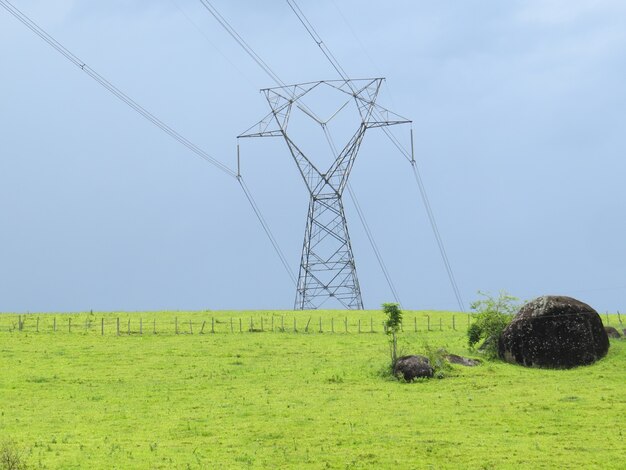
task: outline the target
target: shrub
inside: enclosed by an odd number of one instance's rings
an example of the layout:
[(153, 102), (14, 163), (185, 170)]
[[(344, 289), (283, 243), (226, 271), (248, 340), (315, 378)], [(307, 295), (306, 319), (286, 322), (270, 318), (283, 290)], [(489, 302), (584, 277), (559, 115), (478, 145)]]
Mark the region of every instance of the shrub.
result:
[(11, 440), (4, 440), (0, 446), (0, 470), (25, 470), (27, 466), (24, 460), (23, 452), (19, 450), (16, 443)]
[(423, 346), (424, 352), (424, 356), (428, 358), (430, 363), (433, 368), (434, 377), (440, 379), (445, 377), (448, 373), (452, 371), (452, 367), (447, 359), (448, 350), (444, 347), (437, 348), (430, 346), (426, 341)]
[(389, 337), (391, 361), (391, 367), (392, 369), (397, 359), (397, 333), (401, 330), (402, 316), (402, 312), (397, 303), (385, 303), (382, 305), (384, 313), (388, 316), (384, 324), (386, 333)]
[(467, 331), (469, 345), (472, 350), (482, 339), (483, 343), (483, 351), (486, 357), (493, 359), (497, 358), (498, 354), (498, 339), (503, 330), (508, 325), (519, 308), (518, 303), (519, 299), (510, 295), (504, 291), (500, 292), (497, 297), (479, 291), (479, 294), (485, 298), (476, 301), (471, 304), (471, 309), (475, 311), (474, 317), (474, 321), (469, 327)]

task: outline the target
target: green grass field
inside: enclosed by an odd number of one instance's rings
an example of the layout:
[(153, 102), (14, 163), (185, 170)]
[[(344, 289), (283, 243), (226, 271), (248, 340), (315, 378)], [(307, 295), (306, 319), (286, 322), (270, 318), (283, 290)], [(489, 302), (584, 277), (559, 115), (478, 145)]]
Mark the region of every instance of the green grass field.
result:
[[(97, 469), (162, 468), (536, 468), (626, 468), (626, 340), (612, 340), (608, 356), (592, 366), (562, 371), (531, 369), (495, 362), (468, 369), (457, 365), (446, 378), (405, 384), (380, 375), (389, 359), (381, 312), (177, 312), (29, 315), (21, 326), (17, 315), (0, 314), (0, 344), (2, 367), (0, 378), (0, 440), (14, 440), (30, 468)], [(405, 353), (423, 353), (426, 344), (468, 356), (465, 334), (467, 316), (455, 314), (442, 312), (406, 312), (400, 344)], [(619, 326), (617, 317), (610, 316), (610, 325)], [(428, 314), (432, 331), (427, 331)]]

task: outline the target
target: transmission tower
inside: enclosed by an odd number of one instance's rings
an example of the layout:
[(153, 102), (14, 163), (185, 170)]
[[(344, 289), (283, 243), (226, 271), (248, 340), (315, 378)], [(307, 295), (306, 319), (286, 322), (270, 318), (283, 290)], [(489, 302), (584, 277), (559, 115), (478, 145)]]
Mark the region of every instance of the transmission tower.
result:
[[(262, 89), (272, 111), (260, 121), (238, 137), (283, 137), (309, 192), (310, 199), (295, 300), (295, 309), (317, 309), (330, 299), (334, 299), (347, 309), (363, 309), (363, 303), (343, 205), (342, 196), (366, 130), (372, 128), (408, 123), (409, 121), (375, 104), (383, 78), (321, 81)], [(333, 161), (326, 171), (320, 170), (320, 163), (314, 163), (310, 155), (306, 155), (290, 136), (288, 130), (294, 110), (299, 111), (320, 126), (332, 151)], [(329, 123), (341, 112), (350, 106), (357, 109), (360, 123), (340, 152), (336, 150), (329, 128)], [(341, 104), (328, 113), (329, 117), (323, 121), (307, 104), (312, 91), (327, 87), (342, 99)]]

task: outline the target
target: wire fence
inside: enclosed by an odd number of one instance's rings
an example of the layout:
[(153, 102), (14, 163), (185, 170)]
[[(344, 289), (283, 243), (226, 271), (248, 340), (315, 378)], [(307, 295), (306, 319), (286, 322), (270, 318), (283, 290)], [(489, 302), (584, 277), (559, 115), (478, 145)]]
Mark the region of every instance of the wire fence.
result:
[[(142, 335), (242, 333), (300, 333), (331, 334), (348, 333), (365, 334), (386, 333), (384, 321), (381, 316), (314, 316), (273, 314), (269, 315), (234, 316), (213, 316), (188, 318), (183, 316), (164, 317), (148, 317), (136, 316), (132, 317), (64, 314), (55, 315), (45, 314), (26, 314), (22, 315), (2, 314), (0, 318), (0, 332), (16, 332), (47, 333), (77, 333), (121, 336), (126, 335)], [(434, 318), (430, 315), (405, 316), (402, 326), (402, 331), (428, 332), (465, 329), (472, 320), (471, 314), (459, 314)]]
[[(206, 315), (196, 314), (192, 317), (155, 315), (144, 317), (140, 315), (124, 316), (107, 315), (102, 316), (92, 313), (85, 314), (0, 314), (0, 332), (18, 332), (47, 334), (78, 333), (105, 336), (113, 336), (174, 335), (256, 333), (357, 334), (386, 334), (384, 318), (379, 315), (356, 315), (344, 316), (281, 314), (259, 314), (244, 316)], [(405, 315), (400, 328), (404, 332), (424, 333), (450, 331), (465, 331), (474, 320), (475, 315), (469, 313), (439, 314), (425, 314)], [(603, 324), (620, 328), (624, 333), (621, 313), (607, 314), (601, 316)]]

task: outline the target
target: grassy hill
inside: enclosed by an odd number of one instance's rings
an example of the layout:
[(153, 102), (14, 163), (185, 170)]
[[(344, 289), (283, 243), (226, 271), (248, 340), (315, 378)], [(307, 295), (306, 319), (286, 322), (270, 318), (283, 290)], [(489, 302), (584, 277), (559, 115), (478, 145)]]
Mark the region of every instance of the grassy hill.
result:
[[(0, 440), (11, 440), (31, 468), (355, 468), (624, 468), (626, 395), (626, 340), (612, 340), (608, 356), (592, 366), (563, 371), (531, 369), (500, 363), (487, 363), (475, 368), (454, 367), (446, 378), (405, 384), (380, 375), (389, 359), (381, 312), (316, 312), (172, 312), (84, 314), (0, 315)], [(421, 353), (428, 347), (445, 347), (452, 353), (471, 355), (466, 346), (467, 315), (442, 312), (406, 312), (400, 346), (406, 353)], [(613, 326), (619, 326), (616, 316), (608, 319)]]

